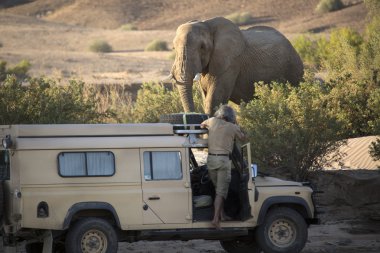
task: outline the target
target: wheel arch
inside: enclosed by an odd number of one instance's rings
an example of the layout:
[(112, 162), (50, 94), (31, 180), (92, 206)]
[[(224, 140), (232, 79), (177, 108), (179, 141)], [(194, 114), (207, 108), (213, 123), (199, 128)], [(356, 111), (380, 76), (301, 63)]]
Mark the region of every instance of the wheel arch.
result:
[(270, 210), (277, 207), (287, 207), (291, 208), (295, 210), (306, 220), (313, 217), (310, 209), (307, 203), (303, 198), (295, 196), (273, 196), (275, 197), (270, 197), (264, 201), (260, 210), (257, 222), (258, 225), (262, 224), (266, 215), (269, 211)]
[(69, 228), (71, 223), (82, 217), (101, 217), (106, 218), (111, 221), (121, 230), (121, 225), (116, 211), (112, 205), (106, 202), (82, 202), (74, 204), (70, 207), (67, 213), (63, 223), (63, 231)]

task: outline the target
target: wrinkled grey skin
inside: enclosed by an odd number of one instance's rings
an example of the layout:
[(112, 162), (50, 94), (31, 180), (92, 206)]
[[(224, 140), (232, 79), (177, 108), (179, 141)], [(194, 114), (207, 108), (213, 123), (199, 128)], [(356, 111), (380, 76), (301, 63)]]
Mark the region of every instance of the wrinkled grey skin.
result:
[(195, 21), (183, 24), (178, 27), (173, 43), (176, 55), (171, 71), (171, 75), (178, 87), (185, 112), (194, 112), (194, 105), (192, 91), (193, 79), (197, 73), (202, 73), (200, 80), (201, 86), (204, 93), (204, 109), (207, 114), (212, 115), (220, 104), (225, 104), (230, 100), (238, 104), (242, 101), (248, 101), (253, 98), (254, 90), (254, 82), (263, 81), (267, 83), (274, 81), (288, 81), (294, 85), (298, 85), (303, 75), (303, 64), (299, 56), (288, 40), (279, 32), (273, 28), (263, 26), (253, 27), (246, 30), (241, 30), (229, 20), (220, 17), (202, 21)]

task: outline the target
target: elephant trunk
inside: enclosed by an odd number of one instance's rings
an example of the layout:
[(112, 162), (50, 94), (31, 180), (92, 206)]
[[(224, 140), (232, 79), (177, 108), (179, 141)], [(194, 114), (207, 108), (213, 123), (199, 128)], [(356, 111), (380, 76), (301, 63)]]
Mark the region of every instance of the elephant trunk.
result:
[(193, 112), (195, 111), (193, 98), (192, 89), (192, 80), (187, 83), (177, 85), (179, 91), (182, 104), (185, 112)]
[(194, 104), (192, 90), (193, 80), (195, 75), (193, 58), (189, 60), (186, 47), (185, 47), (177, 53), (175, 61), (172, 68), (171, 73), (176, 82), (180, 95), (181, 101), (185, 112), (194, 112), (195, 108), (194, 109)]

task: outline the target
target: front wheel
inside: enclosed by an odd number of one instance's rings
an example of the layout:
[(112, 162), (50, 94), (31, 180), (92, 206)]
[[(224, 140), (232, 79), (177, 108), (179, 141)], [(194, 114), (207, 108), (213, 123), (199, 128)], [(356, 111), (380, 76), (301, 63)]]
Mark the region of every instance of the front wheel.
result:
[(118, 242), (117, 235), (113, 226), (108, 222), (102, 219), (96, 218), (86, 218), (78, 221), (69, 231), (66, 238), (65, 242), (66, 252), (75, 253), (85, 253), (89, 252), (94, 253), (116, 253), (118, 248)]
[(224, 250), (228, 252), (229, 253), (261, 253), (262, 251), (261, 249), (256, 242), (253, 237), (241, 238), (232, 240), (228, 240), (220, 241), (220, 243)]
[(298, 253), (304, 248), (308, 236), (307, 225), (303, 217), (296, 211), (289, 208), (284, 207), (278, 208), (269, 211), (265, 218), (263, 223), (256, 230), (256, 239), (261, 248), (267, 253)]

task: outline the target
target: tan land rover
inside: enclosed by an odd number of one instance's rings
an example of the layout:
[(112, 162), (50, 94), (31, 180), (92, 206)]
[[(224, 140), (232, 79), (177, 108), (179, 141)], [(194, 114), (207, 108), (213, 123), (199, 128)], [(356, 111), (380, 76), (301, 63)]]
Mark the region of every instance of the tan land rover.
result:
[(131, 242), (142, 240), (188, 240), (195, 239), (220, 240), (222, 247), (228, 252), (299, 252), (304, 248), (308, 234), (308, 225), (317, 222), (313, 200), (313, 190), (305, 183), (286, 181), (266, 176), (258, 176), (251, 165), (249, 144), (236, 148), (231, 156), (233, 166), (231, 183), (224, 211), (234, 220), (222, 222), (222, 229), (212, 228), (214, 188), (207, 175), (207, 166), (198, 164), (195, 154), (207, 148), (207, 138), (200, 138), (208, 130), (199, 129), (199, 125), (181, 121), (180, 124), (166, 123), (142, 124), (31, 125), (12, 125), (0, 126), (0, 137), (2, 144), (0, 151), (0, 174), (1, 178), (0, 199), (1, 230), (5, 252), (16, 252), (16, 246), (22, 241), (26, 252), (109, 253), (117, 252), (119, 241)]

